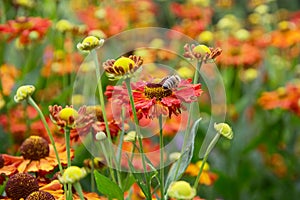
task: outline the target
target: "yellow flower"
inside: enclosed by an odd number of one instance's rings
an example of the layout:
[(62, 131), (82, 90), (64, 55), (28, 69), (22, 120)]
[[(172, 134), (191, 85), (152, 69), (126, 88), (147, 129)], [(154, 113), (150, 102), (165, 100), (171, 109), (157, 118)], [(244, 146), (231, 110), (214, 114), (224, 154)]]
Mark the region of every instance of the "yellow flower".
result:
[(240, 29), (234, 33), (235, 37), (239, 40), (241, 41), (245, 41), (249, 39), (250, 38), (250, 34), (248, 30), (244, 29)]
[(62, 177), (59, 177), (60, 182), (63, 183), (74, 183), (78, 181), (84, 177), (85, 177), (86, 173), (86, 170), (84, 168), (80, 168), (76, 166), (71, 166), (67, 168), (64, 172)]
[(32, 8), (34, 5), (34, 1), (30, 0), (15, 0), (14, 3), (19, 6), (21, 6), (27, 8)]
[(63, 33), (70, 31), (72, 31), (74, 27), (74, 25), (70, 22), (67, 20), (61, 19), (63, 20), (59, 20), (56, 24), (56, 27), (55, 28), (59, 31)]
[(233, 132), (230, 126), (226, 123), (215, 123), (214, 125), (214, 129), (221, 135), (222, 135), (227, 138), (230, 139), (234, 138), (233, 137)]
[(14, 100), (17, 104), (18, 103), (26, 99), (30, 96), (32, 95), (35, 90), (35, 87), (32, 85), (26, 85), (19, 87), (17, 91), (15, 97), (14, 95)]
[(203, 31), (198, 37), (198, 41), (202, 43), (211, 43), (213, 41), (214, 37), (212, 32), (210, 31)]
[(103, 66), (109, 79), (112, 80), (116, 80), (124, 78), (124, 79), (132, 77), (137, 70), (139, 69), (143, 62), (143, 59), (139, 56), (132, 55), (128, 57), (123, 57), (123, 56), (116, 60), (107, 60), (107, 61), (103, 63)]
[(100, 41), (97, 37), (93, 36), (89, 36), (85, 38), (82, 42), (77, 44), (77, 48), (82, 51), (90, 51), (96, 48), (98, 48), (102, 46), (104, 42), (104, 39), (100, 39)]
[(196, 196), (196, 191), (195, 189), (191, 187), (189, 183), (185, 181), (178, 181), (171, 183), (171, 184), (168, 189), (167, 193), (169, 197), (177, 199), (191, 199)]

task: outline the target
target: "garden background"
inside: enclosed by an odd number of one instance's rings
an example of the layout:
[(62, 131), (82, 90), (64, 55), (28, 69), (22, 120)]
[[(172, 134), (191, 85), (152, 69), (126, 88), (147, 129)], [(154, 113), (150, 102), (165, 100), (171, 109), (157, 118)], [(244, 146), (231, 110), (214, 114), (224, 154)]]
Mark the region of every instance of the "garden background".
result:
[[(300, 195), (300, 63), (300, 2), (295, 0), (190, 0), (186, 1), (148, 0), (131, 1), (127, 0), (106, 1), (62, 0), (1, 0), (0, 5), (0, 146), (0, 153), (19, 156), (18, 149), (23, 140), (31, 134), (38, 134), (44, 131), (43, 126), (32, 107), (14, 102), (14, 96), (18, 87), (25, 84), (35, 85), (36, 90), (33, 96), (44, 113), (49, 116), (48, 106), (56, 104), (63, 106), (70, 105), (75, 77), (87, 54), (78, 51), (76, 45), (89, 35), (107, 39), (123, 31), (144, 27), (161, 27), (178, 31), (192, 38), (200, 44), (204, 44), (210, 47), (220, 47), (222, 52), (215, 62), (222, 77), (226, 92), (226, 122), (233, 128), (234, 136), (232, 141), (222, 140), (218, 143), (208, 159), (211, 173), (206, 181), (202, 182), (197, 194), (203, 198), (212, 199), (297, 199)], [(203, 83), (204, 94), (199, 98), (200, 114), (204, 119), (211, 115), (211, 104), (207, 89)], [(167, 54), (155, 52), (138, 52), (148, 59), (157, 60), (167, 63), (174, 58)], [(191, 163), (196, 163), (199, 159), (198, 155), (206, 130), (200, 128), (196, 137), (194, 156)], [(79, 166), (84, 166), (84, 156), (89, 153), (80, 144), (76, 149), (73, 163)], [(182, 78), (190, 78), (193, 73), (186, 69), (184, 65), (172, 66)], [(82, 180), (83, 189), (90, 190), (87, 180)], [(184, 176), (185, 181), (193, 180), (192, 173)], [(184, 50), (178, 48), (178, 54)]]

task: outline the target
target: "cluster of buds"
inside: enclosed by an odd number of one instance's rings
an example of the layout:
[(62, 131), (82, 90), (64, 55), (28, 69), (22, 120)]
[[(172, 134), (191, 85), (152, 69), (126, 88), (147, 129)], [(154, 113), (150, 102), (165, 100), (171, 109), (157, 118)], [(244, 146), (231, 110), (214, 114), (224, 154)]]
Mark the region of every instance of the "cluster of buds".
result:
[(218, 56), (222, 53), (222, 49), (218, 47), (216, 48), (210, 48), (204, 45), (197, 45), (197, 46), (193, 44), (192, 45), (186, 44), (184, 47), (184, 57), (189, 58), (193, 60), (194, 59), (201, 60), (205, 62), (212, 61)]

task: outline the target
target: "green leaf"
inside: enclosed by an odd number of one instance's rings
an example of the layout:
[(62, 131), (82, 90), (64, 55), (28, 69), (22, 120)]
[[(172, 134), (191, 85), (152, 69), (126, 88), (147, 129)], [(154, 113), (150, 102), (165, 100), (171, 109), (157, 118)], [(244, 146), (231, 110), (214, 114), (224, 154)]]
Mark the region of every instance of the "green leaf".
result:
[(96, 171), (94, 171), (95, 179), (97, 184), (97, 188), (99, 192), (103, 193), (103, 194), (108, 196), (110, 198), (115, 198), (119, 200), (124, 200), (124, 196), (122, 191), (117, 184), (113, 182), (108, 178)]
[[(179, 163), (180, 159), (179, 159), (175, 162), (174, 162), (169, 171), (167, 178), (166, 177), (165, 189), (164, 193), (166, 194), (167, 190), (169, 186), (173, 181), (177, 181), (181, 176), (184, 172), (191, 161), (191, 160), (193, 156), (194, 146), (195, 136), (197, 132), (197, 128), (199, 123), (202, 119), (203, 118), (199, 118), (194, 124), (190, 133), (187, 139), (187, 143), (184, 150), (182, 156), (181, 154), (181, 159), (180, 166)], [(177, 174), (175, 178), (175, 176), (177, 170)], [(179, 169), (178, 166), (178, 164), (179, 165)]]
[(128, 163), (133, 176), (134, 176), (135, 179), (140, 188), (143, 192), (146, 198), (147, 199), (151, 199), (151, 194), (150, 187), (149, 185), (145, 183), (144, 177), (148, 177), (147, 176), (146, 174), (139, 173), (135, 173), (135, 171), (134, 167), (130, 161)]
[(135, 183), (135, 179), (133, 175), (132, 174), (128, 174), (126, 178), (123, 182), (122, 184), (123, 192), (124, 192), (130, 189), (131, 186)]

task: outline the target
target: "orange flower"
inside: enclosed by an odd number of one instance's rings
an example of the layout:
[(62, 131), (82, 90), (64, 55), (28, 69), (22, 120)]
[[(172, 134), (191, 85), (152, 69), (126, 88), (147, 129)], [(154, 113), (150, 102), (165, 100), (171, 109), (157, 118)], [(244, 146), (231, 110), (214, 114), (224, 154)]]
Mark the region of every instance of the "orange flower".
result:
[(171, 3), (171, 10), (175, 15), (177, 17), (183, 20), (177, 25), (176, 25), (171, 29), (173, 29), (189, 36), (193, 38), (197, 37), (211, 22), (212, 17), (213, 13), (212, 9), (207, 7), (207, 8), (202, 7), (189, 3), (183, 4), (175, 3)]
[[(200, 177), (199, 182), (201, 184), (207, 185), (211, 185), (215, 182), (218, 177), (217, 174), (213, 173), (214, 172), (209, 171), (209, 166), (206, 162), (204, 165), (204, 167), (202, 173)], [(185, 172), (185, 173), (195, 177), (197, 176), (200, 169), (200, 167), (202, 163), (202, 161), (198, 161), (196, 164), (192, 163), (190, 163)]]
[(223, 66), (234, 66), (232, 67), (244, 66), (244, 67), (256, 65), (262, 60), (262, 54), (258, 48), (246, 42), (241, 42), (233, 38), (230, 38), (226, 41), (220, 41), (218, 42), (223, 51), (222, 56), (218, 57), (217, 62)]
[[(271, 37), (271, 45), (282, 49), (290, 47), (300, 42), (300, 29), (292, 29), (287, 27), (286, 29), (282, 30), (276, 30), (272, 32)], [(282, 21), (281, 23), (283, 23)], [(288, 23), (287, 21), (286, 23)]]
[[(16, 172), (32, 172), (47, 173), (53, 171), (56, 166), (58, 166), (58, 162), (57, 162), (54, 150), (52, 145), (47, 142), (46, 140), (41, 137), (37, 136), (31, 136), (23, 142), (20, 148), (21, 156), (12, 156), (3, 154), (4, 166), (0, 170), (0, 174), (4, 173), (8, 176)], [(61, 163), (66, 166), (67, 160), (66, 149), (65, 145), (57, 143), (56, 146), (60, 159)], [(71, 157), (74, 157), (74, 152), (75, 151), (71, 150)]]
[[(39, 191), (51, 194), (56, 200), (65, 200), (65, 197), (62, 185), (58, 180), (54, 180), (49, 183), (44, 183), (38, 182), (39, 186), (38, 191)], [(107, 198), (99, 196), (98, 194), (89, 192), (83, 192), (85, 199), (94, 200), (107, 200)], [(73, 200), (80, 200), (80, 198), (78, 194), (74, 193), (73, 194)], [(4, 197), (5, 199), (10, 200), (10, 198)], [(22, 188), (20, 189), (24, 191), (24, 188)]]
[[(28, 135), (30, 130), (30, 135), (38, 135), (48, 139), (48, 137), (43, 124), (40, 120), (35, 121), (38, 116), (38, 115), (37, 111), (31, 106), (27, 106), (25, 110), (22, 105), (19, 104), (15, 107), (10, 109), (8, 113), (1, 115), (0, 116), (0, 125), (4, 128), (5, 132), (11, 134), (15, 145), (16, 149), (9, 148), (11, 152), (8, 153), (14, 153), (18, 150), (19, 146)], [(48, 117), (47, 116), (46, 120), (49, 125), (52, 132), (55, 128)], [(31, 125), (27, 126), (27, 124), (29, 121)]]
[(102, 7), (89, 6), (89, 7), (84, 8), (77, 11), (77, 15), (79, 19), (80, 20), (85, 24), (86, 24), (89, 30), (94, 30), (98, 29), (103, 31), (108, 37), (116, 34), (122, 31), (127, 27), (127, 23), (126, 18), (123, 17), (121, 12), (115, 8), (110, 6), (104, 7), (106, 8)]
[(22, 44), (23, 45), (30, 44), (32, 41), (42, 39), (45, 35), (47, 31), (51, 24), (51, 20), (45, 19), (38, 17), (18, 17), (17, 19), (8, 21), (7, 24), (1, 25), (0, 26), (0, 32), (8, 34), (8, 41), (10, 41), (13, 39), (18, 38), (21, 45)]
[(281, 87), (274, 91), (268, 92), (264, 92), (260, 98), (259, 97), (258, 103), (264, 108), (268, 110), (270, 109), (281, 108), (285, 110), (289, 110), (297, 114), (298, 115), (300, 115), (300, 108), (299, 104), (300, 96), (300, 84), (294, 83), (296, 84), (289, 84), (285, 86), (287, 87)]
[[(47, 184), (41, 185), (40, 186), (39, 190), (47, 192), (54, 196), (56, 200), (65, 200), (65, 197), (64, 192), (62, 188), (62, 184), (57, 180), (53, 180), (53, 181)], [(84, 192), (83, 192), (85, 199), (94, 200), (105, 200), (108, 198), (98, 196), (96, 193)], [(75, 193), (73, 193), (73, 200), (80, 200), (80, 196)]]
[[(45, 77), (48, 77), (54, 74), (55, 75), (60, 75), (60, 76), (74, 72), (76, 72), (78, 67), (76, 66), (79, 66), (83, 59), (81, 55), (77, 52), (70, 52), (68, 51), (66, 52), (62, 50), (55, 50), (51, 47), (47, 47), (44, 53), (44, 65), (42, 69), (41, 70), (41, 75)], [(64, 45), (69, 45), (70, 41), (66, 41), (65, 43), (67, 43)]]
[(19, 75), (20, 73), (18, 69), (12, 65), (6, 64), (4, 64), (0, 66), (0, 75), (2, 90), (2, 94), (6, 96), (9, 96), (14, 85), (16, 79)]

